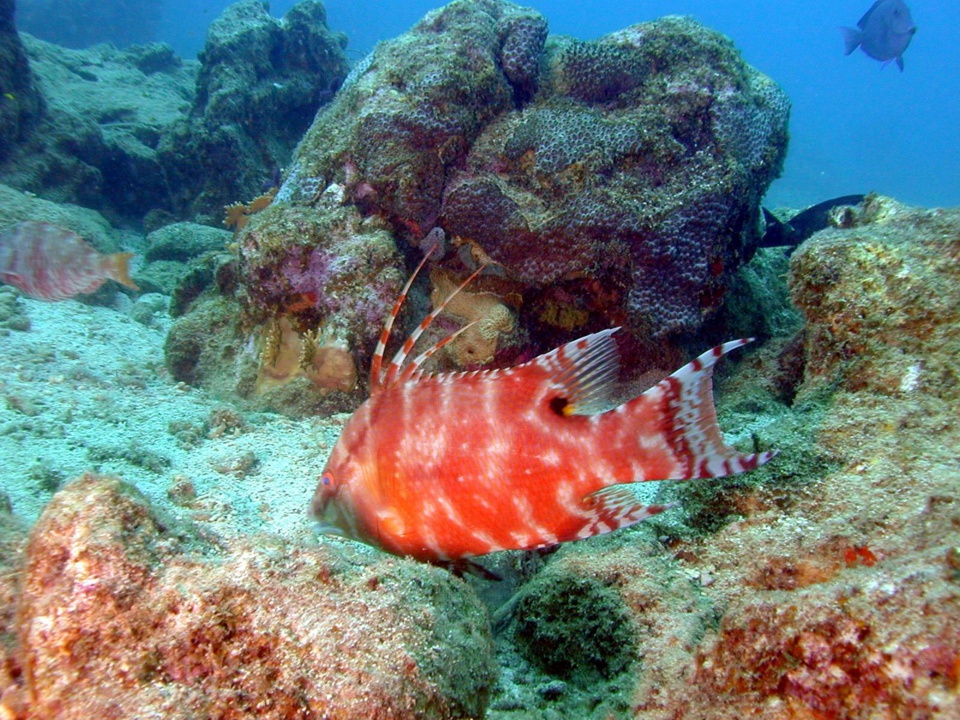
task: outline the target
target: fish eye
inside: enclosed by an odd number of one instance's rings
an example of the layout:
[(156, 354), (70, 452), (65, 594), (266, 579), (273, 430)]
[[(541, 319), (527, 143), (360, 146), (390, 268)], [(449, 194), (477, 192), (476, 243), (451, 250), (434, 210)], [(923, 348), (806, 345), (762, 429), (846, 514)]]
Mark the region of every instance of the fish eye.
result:
[(321, 481), (324, 486), (329, 486), (333, 485), (333, 477), (331, 472), (327, 471), (322, 474)]

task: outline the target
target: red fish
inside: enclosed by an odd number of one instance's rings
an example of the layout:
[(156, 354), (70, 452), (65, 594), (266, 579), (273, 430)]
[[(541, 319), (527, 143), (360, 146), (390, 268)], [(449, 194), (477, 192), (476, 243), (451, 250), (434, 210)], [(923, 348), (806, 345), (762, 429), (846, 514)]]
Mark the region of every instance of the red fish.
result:
[(606, 533), (642, 521), (670, 506), (641, 504), (626, 484), (650, 480), (712, 478), (744, 472), (767, 462), (776, 452), (741, 454), (724, 443), (716, 420), (711, 381), (714, 363), (724, 354), (750, 341), (736, 340), (711, 349), (636, 398), (611, 409), (610, 399), (620, 364), (612, 329), (589, 335), (513, 368), (439, 374), (421, 372), (420, 365), (456, 335), (448, 337), (405, 365), (419, 336), (443, 309), (442, 305), (426, 317), (382, 372), (383, 354), (395, 318), (417, 272), (401, 293), (385, 325), (371, 364), (371, 397), (349, 418), (322, 474), (310, 508), (327, 530), (401, 555), (442, 564), (505, 549), (532, 549)]
[(31, 297), (47, 300), (61, 300), (80, 294), (92, 293), (108, 280), (112, 279), (134, 290), (138, 289), (129, 274), (130, 253), (101, 254), (75, 233), (50, 223), (26, 220), (0, 233), (0, 281), (16, 286)]

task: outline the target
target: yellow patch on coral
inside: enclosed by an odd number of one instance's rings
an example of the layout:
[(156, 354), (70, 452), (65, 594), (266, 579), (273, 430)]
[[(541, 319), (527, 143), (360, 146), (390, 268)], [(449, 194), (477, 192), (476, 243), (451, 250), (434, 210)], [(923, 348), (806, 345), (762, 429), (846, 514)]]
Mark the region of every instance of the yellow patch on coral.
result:
[(540, 321), (555, 327), (570, 331), (583, 326), (589, 321), (590, 315), (588, 311), (569, 304), (562, 304), (549, 298), (539, 314)]
[[(488, 363), (492, 361), (498, 346), (500, 333), (510, 333), (515, 327), (514, 314), (495, 293), (480, 291), (472, 292), (466, 287), (450, 300), (444, 312), (474, 324), (445, 347), (446, 351), (458, 366)], [(436, 267), (431, 270), (431, 302), (435, 308), (444, 302), (459, 285), (461, 281), (443, 268)]]
[(286, 316), (268, 322), (262, 333), (261, 361), (255, 388), (260, 393), (287, 383), (298, 377), (305, 377), (320, 389), (328, 391), (338, 390), (348, 392), (355, 387), (358, 375), (356, 365), (351, 355), (346, 349), (334, 344), (325, 344), (321, 333), (317, 331), (301, 334), (296, 331)]
[(275, 197), (277, 189), (275, 188), (259, 196), (247, 203), (238, 202), (225, 206), (224, 226), (235, 231), (241, 230), (248, 224), (250, 216), (262, 210), (271, 204)]

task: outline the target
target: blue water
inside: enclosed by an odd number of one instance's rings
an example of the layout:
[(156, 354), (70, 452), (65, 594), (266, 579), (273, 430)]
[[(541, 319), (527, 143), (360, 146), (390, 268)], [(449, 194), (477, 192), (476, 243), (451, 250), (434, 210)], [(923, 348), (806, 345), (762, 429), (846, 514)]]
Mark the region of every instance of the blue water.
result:
[[(670, 14), (688, 14), (731, 37), (747, 61), (774, 79), (788, 92), (793, 104), (790, 151), (783, 177), (772, 186), (765, 204), (801, 206), (839, 195), (877, 191), (909, 203), (928, 206), (960, 206), (960, 41), (960, 14), (951, 2), (908, 2), (919, 31), (905, 54), (905, 73), (892, 65), (885, 67), (858, 51), (845, 58), (838, 26), (854, 26), (870, 5), (870, 0), (815, 0), (808, 2), (726, 2), (715, 0), (656, 0), (645, 2), (545, 0), (531, 4), (549, 19), (550, 31), (589, 39), (626, 26)], [(350, 36), (350, 56), (355, 59), (369, 51), (377, 41), (400, 35), (428, 11), (442, 3), (392, 0), (330, 0), (326, 4), (331, 27)], [(168, 0), (160, 37), (185, 55), (193, 55), (202, 45), (206, 27), (228, 3), (223, 0)], [(295, 3), (291, 0), (270, 3), (273, 14), (281, 15)]]

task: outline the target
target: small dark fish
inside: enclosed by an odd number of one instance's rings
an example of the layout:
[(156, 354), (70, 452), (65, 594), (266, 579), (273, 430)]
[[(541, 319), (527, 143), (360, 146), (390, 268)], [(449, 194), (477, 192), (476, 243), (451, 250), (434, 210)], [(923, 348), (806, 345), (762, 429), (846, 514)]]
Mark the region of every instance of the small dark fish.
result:
[(330, 82), (327, 88), (320, 90), (318, 98), (320, 105), (323, 105), (331, 101), (343, 83), (344, 78), (335, 76)]
[(857, 206), (864, 200), (864, 195), (849, 195), (828, 200), (812, 206), (793, 216), (790, 220), (783, 222), (778, 219), (765, 208), (762, 208), (766, 225), (764, 234), (758, 247), (775, 247), (788, 246), (792, 249), (817, 232), (829, 226), (829, 213), (833, 208), (841, 206)]
[(138, 289), (129, 274), (130, 253), (101, 254), (74, 232), (50, 223), (27, 221), (18, 224), (0, 233), (0, 281), (16, 286), (30, 297), (47, 300), (59, 300), (93, 292), (110, 278), (134, 290)]
[(840, 28), (845, 44), (845, 56), (850, 54), (859, 46), (868, 56), (886, 64), (893, 59), (902, 72), (904, 66), (902, 56), (909, 45), (917, 29), (913, 22), (910, 11), (903, 0), (877, 0), (858, 23), (858, 29), (844, 27)]

